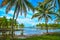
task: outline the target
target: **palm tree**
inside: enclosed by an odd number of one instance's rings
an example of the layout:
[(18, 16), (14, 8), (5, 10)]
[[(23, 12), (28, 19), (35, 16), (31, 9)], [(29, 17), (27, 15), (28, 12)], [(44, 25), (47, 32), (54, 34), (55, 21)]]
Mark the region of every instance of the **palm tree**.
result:
[(24, 31), (23, 27), (24, 29), (24, 24), (21, 24), (19, 25), (21, 29), (22, 27), (21, 34), (23, 37), (23, 31)]
[(8, 4), (7, 9), (6, 7), (6, 12), (11, 11), (9, 10), (13, 7), (11, 6), (15, 6), (14, 14), (14, 16), (16, 12), (16, 18), (17, 18), (20, 11), (21, 14), (21, 16), (23, 11), (26, 17), (27, 9), (29, 9), (34, 10), (32, 5), (29, 1), (28, 3), (28, 0), (3, 0), (1, 7), (2, 7)]
[(37, 13), (36, 13), (31, 17), (33, 18), (38, 17), (38, 21), (43, 18), (45, 19), (45, 22), (46, 26), (45, 26), (48, 34), (48, 26), (47, 28), (48, 20), (53, 18), (52, 17), (51, 15), (53, 15), (57, 16), (59, 15), (55, 13), (50, 10), (48, 6), (47, 7), (45, 3), (45, 5), (40, 5), (40, 3), (36, 9)]
[(18, 24), (15, 18), (14, 21), (11, 17), (9, 20), (8, 18), (8, 26), (11, 26), (12, 20), (14, 22), (13, 26), (15, 26), (14, 29)]
[(7, 28), (8, 24), (7, 26), (7, 23), (8, 22), (5, 16), (1, 18), (0, 19), (0, 24), (1, 28)]
[[(27, 9), (30, 10), (28, 9), (34, 10), (34, 9), (30, 2), (27, 1), (29, 0), (3, 0), (1, 7), (5, 6), (6, 4), (7, 6), (6, 10), (7, 14), (9, 10), (10, 12), (10, 10), (14, 5), (15, 7), (13, 18), (13, 21), (16, 13), (16, 20), (19, 14), (19, 12), (20, 12), (22, 16), (23, 11), (26, 17)], [(10, 23), (12, 24), (12, 39), (13, 37), (13, 23), (15, 22)]]
[(1, 17), (1, 22), (2, 30), (1, 28), (2, 32), (1, 30), (2, 34), (4, 40), (6, 37), (6, 29), (8, 25), (7, 24), (7, 20), (5, 16), (2, 18)]
[(17, 19), (14, 19), (14, 25), (16, 29), (18, 25), (18, 22), (15, 20)]
[(13, 28), (17, 28), (16, 27), (18, 24), (15, 18), (14, 21), (11, 17), (9, 20), (8, 18), (8, 26), (11, 30), (11, 26), (12, 20), (14, 22), (13, 27)]
[(7, 20), (5, 16), (4, 15), (2, 22), (2, 24), (3, 28), (7, 28), (8, 24), (7, 26)]
[(45, 24), (43, 22), (42, 24), (40, 23), (36, 25), (39, 29), (40, 26), (40, 29), (44, 29), (45, 28)]
[(12, 18), (8, 19), (8, 27), (10, 28), (11, 27), (12, 19), (10, 19)]
[(0, 28), (2, 28), (2, 22), (3, 18), (0, 18)]

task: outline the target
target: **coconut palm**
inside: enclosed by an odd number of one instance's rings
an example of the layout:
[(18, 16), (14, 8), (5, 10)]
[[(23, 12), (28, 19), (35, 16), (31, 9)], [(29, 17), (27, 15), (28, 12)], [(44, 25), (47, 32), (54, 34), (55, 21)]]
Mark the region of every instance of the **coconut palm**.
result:
[(7, 20), (5, 16), (4, 15), (2, 22), (2, 24), (3, 28), (7, 28), (8, 24), (7, 26)]
[(15, 7), (14, 14), (14, 16), (16, 12), (16, 19), (20, 11), (21, 14), (21, 16), (23, 11), (26, 17), (27, 9), (31, 9), (34, 10), (33, 7), (30, 2), (27, 1), (29, 0), (3, 0), (1, 7), (5, 6), (6, 5), (7, 5), (6, 12), (10, 11), (10, 10), (14, 5)]
[[(9, 30), (11, 30), (11, 26), (12, 20), (14, 22), (13, 27), (14, 29), (16, 25), (17, 24), (15, 20), (14, 18), (14, 21), (11, 17), (9, 20), (8, 18), (8, 26)], [(9, 31), (9, 34), (11, 34), (11, 31)]]
[(21, 34), (23, 37), (23, 31), (24, 31), (23, 27), (24, 29), (24, 24), (21, 24), (19, 25), (22, 30), (21, 29)]
[(0, 25), (2, 28), (6, 28), (7, 26), (7, 20), (5, 16), (1, 18), (0, 19)]
[(47, 7), (45, 3), (45, 5), (40, 5), (40, 3), (36, 9), (37, 13), (36, 13), (31, 17), (33, 18), (38, 17), (38, 22), (39, 20), (44, 18), (45, 20), (46, 27), (45, 25), (47, 32), (48, 34), (48, 26), (47, 26), (49, 18), (50, 19), (52, 19), (52, 16), (51, 15), (59, 16), (59, 15), (50, 10), (48, 6)]
[[(15, 7), (13, 18), (13, 21), (16, 13), (16, 20), (19, 14), (20, 11), (21, 14), (21, 16), (23, 11), (26, 17), (27, 9), (30, 10), (28, 9), (34, 10), (33, 7), (30, 2), (27, 1), (29, 0), (3, 0), (2, 4), (1, 5), (2, 8), (3, 6), (7, 5), (6, 11), (8, 14), (8, 10), (9, 12), (10, 10), (14, 5)], [(13, 37), (13, 23), (15, 22), (12, 22), (12, 39)]]
[(14, 24), (12, 25), (17, 26), (18, 23), (17, 22), (15, 18), (14, 20), (10, 18), (9, 20), (8, 18), (8, 26), (11, 26), (12, 21), (14, 21)]

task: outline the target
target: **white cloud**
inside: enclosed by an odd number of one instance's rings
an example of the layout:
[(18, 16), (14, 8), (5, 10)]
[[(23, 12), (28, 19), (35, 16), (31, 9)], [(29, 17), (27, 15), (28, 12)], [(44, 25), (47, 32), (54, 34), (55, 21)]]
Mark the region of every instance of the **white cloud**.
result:
[(11, 14), (14, 14), (14, 10), (11, 10), (7, 13)]
[[(31, 26), (38, 24), (36, 23), (40, 23), (34, 20), (30, 19), (31, 18), (33, 14), (32, 15), (33, 12), (32, 11), (28, 11), (26, 19), (24, 16), (24, 12), (22, 16), (19, 14), (19, 16), (17, 20), (20, 24), (23, 23), (26, 25), (31, 25), (29, 26), (33, 25)], [(12, 18), (14, 11), (15, 10), (10, 10), (7, 15), (5, 15), (7, 18), (8, 19)], [(5, 13), (5, 9), (7, 8), (3, 8), (1, 9), (0, 10), (1, 11)], [(2, 15), (1, 17), (3, 17)]]
[(20, 24), (23, 23), (27, 25), (29, 24), (31, 25), (35, 25), (39, 22), (34, 22), (34, 21), (28, 18), (25, 18), (21, 19), (23, 18), (18, 18), (17, 20)]

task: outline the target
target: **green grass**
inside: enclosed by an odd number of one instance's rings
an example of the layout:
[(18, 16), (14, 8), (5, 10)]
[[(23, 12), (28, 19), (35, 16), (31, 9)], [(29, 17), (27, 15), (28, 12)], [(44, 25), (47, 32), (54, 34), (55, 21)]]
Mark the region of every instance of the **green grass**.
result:
[[(24, 39), (13, 39), (16, 40), (60, 40), (60, 33), (49, 33), (51, 34), (46, 34), (38, 36), (34, 35), (36, 36), (32, 36), (28, 38)], [(10, 40), (8, 36), (6, 40)], [(0, 39), (1, 40), (2, 40), (2, 38)]]
[(55, 33), (46, 35), (38, 36), (34, 36), (29, 38), (23, 39), (14, 39), (17, 40), (60, 40), (60, 33)]

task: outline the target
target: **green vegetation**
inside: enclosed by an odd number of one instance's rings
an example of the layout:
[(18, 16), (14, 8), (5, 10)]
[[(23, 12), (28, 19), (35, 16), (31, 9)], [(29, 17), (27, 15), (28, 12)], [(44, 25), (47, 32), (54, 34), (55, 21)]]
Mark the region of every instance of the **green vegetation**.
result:
[[(4, 30), (4, 31), (1, 31), (2, 32), (2, 34), (4, 37), (2, 38), (3, 40), (6, 39), (5, 37), (7, 36), (5, 34), (7, 32), (5, 30), (10, 28), (11, 29), (11, 33), (12, 35), (11, 36), (12, 37), (12, 40), (13, 40), (14, 37), (14, 28), (17, 28), (18, 24), (16, 20), (18, 18), (18, 15), (19, 15), (19, 11), (22, 16), (22, 13), (24, 13), (25, 16), (25, 18), (28, 10), (30, 9), (31, 10), (34, 12), (35, 9), (38, 12), (32, 16), (32, 18), (37, 17), (39, 22), (39, 20), (44, 19), (45, 22), (45, 24), (38, 24), (36, 26), (39, 26), (40, 27), (41, 26), (41, 29), (42, 27), (46, 27), (47, 33), (48, 33), (48, 27), (57, 27), (57, 28), (60, 28), (60, 0), (57, 0), (58, 1), (59, 9), (57, 10), (57, 12), (55, 12), (55, 9), (56, 9), (56, 0), (44, 0), (44, 2), (39, 2), (37, 7), (35, 8), (32, 5), (28, 0), (3, 0), (2, 4), (1, 5), (0, 7), (2, 7), (4, 6), (7, 5), (7, 7), (6, 7), (6, 13), (8, 13), (12, 7), (14, 6), (15, 10), (14, 10), (14, 14), (12, 19), (8, 19), (6, 17), (0, 18), (0, 29)], [(51, 35), (49, 34), (50, 35), (34, 36), (30, 38), (27, 38), (27, 39), (18, 39), (18, 40), (60, 40), (59, 36), (60, 37), (60, 33), (58, 34), (57, 32), (56, 34), (54, 33), (54, 34), (51, 34)], [(52, 19), (52, 15), (54, 15), (56, 17), (55, 23), (54, 24), (48, 24), (48, 21), (51, 19)], [(20, 28), (24, 28), (24, 24), (20, 24), (19, 26), (20, 26)], [(21, 34), (23, 36), (23, 32), (24, 30), (21, 31)], [(7, 40), (9, 40), (9, 37), (7, 37)], [(52, 5), (53, 5), (53, 6)], [(52, 7), (51, 6), (52, 6)], [(54, 20), (54, 19), (53, 20)]]
[[(47, 25), (49, 20), (51, 19), (52, 21), (52, 16), (50, 15), (53, 15), (57, 17), (59, 17), (59, 15), (52, 11), (51, 10), (46, 4), (44, 5), (41, 4), (40, 6), (40, 2), (39, 4), (36, 8), (37, 13), (36, 13), (31, 17), (33, 18), (37, 17), (38, 19), (38, 21), (43, 19), (44, 17), (45, 22), (45, 26), (48, 34), (48, 26)], [(46, 6), (47, 6), (47, 7), (46, 8)]]
[[(16, 40), (60, 40), (60, 33), (48, 33), (50, 34), (45, 34), (38, 36), (35, 35), (24, 39), (13, 39)], [(8, 36), (6, 40), (10, 40)]]
[(5, 17), (0, 17), (0, 30), (2, 28), (3, 29), (7, 29), (11, 28), (11, 24), (13, 20), (14, 21), (14, 25), (13, 23), (14, 27), (18, 25), (18, 22), (14, 19), (15, 20), (10, 19), (12, 18), (8, 19), (4, 16)]
[[(47, 24), (47, 25), (49, 28), (54, 29), (58, 28), (59, 29), (60, 28), (60, 24), (56, 24), (55, 23), (51, 24)], [(45, 26), (46, 24), (42, 23), (43, 24), (38, 23), (40, 24), (36, 24), (36, 27), (45, 28)]]
[(60, 40), (60, 33), (54, 33), (52, 34), (53, 33), (49, 34), (38, 36), (33, 36), (29, 38), (23, 39), (15, 39), (18, 40)]
[[(30, 9), (34, 11), (34, 8), (30, 2), (28, 2), (27, 0), (3, 0), (2, 4), (1, 5), (2, 8), (3, 6), (7, 5), (7, 8), (6, 8), (6, 13), (8, 13), (12, 7), (15, 5), (15, 10), (14, 10), (14, 14), (12, 19), (14, 20), (15, 17), (16, 16), (16, 20), (18, 18), (18, 15), (19, 15), (19, 11), (22, 16), (23, 11), (26, 18), (27, 9), (29, 10)], [(14, 21), (12, 21), (12, 23), (11, 23), (11, 28), (12, 28), (12, 40), (13, 40), (13, 37), (14, 35), (13, 35), (13, 32), (14, 30), (13, 30), (13, 24), (14, 24)], [(8, 5), (7, 4), (8, 4)]]

